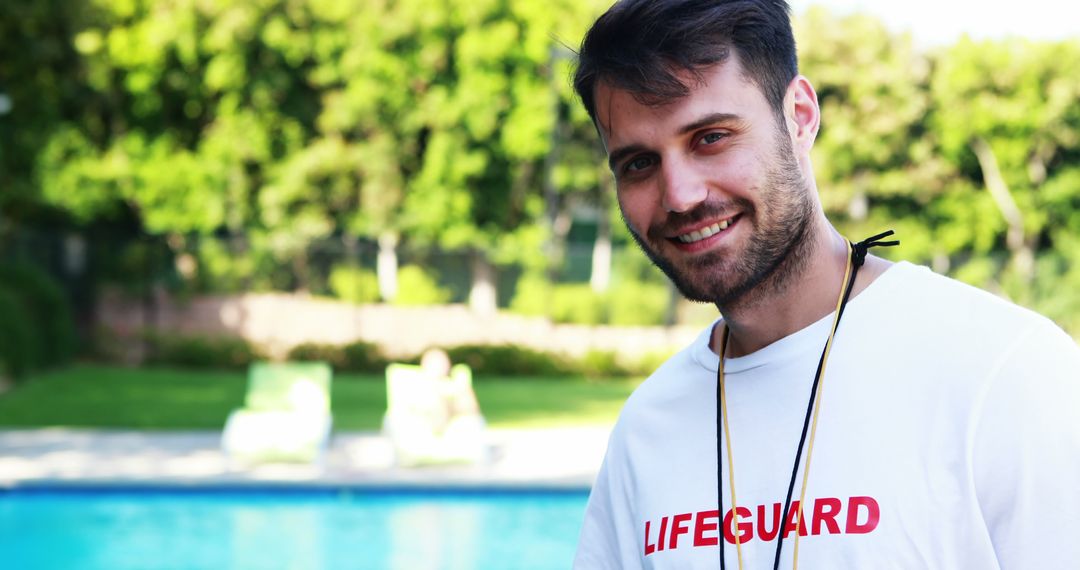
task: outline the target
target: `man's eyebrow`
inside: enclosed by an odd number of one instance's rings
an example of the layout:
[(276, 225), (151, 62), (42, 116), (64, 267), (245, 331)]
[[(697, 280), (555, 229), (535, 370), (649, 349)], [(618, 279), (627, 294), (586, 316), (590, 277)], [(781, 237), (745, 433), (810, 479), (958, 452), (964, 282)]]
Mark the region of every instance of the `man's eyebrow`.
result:
[(680, 128), (678, 132), (682, 135), (716, 123), (732, 122), (741, 120), (741, 117), (732, 113), (716, 112), (704, 116)]
[[(740, 121), (741, 117), (737, 114), (720, 112), (716, 112), (704, 116), (679, 128), (678, 133), (683, 134), (689, 133), (704, 127), (720, 123)], [(639, 144), (633, 144), (627, 146), (618, 148), (609, 154), (608, 163), (610, 169), (614, 171), (616, 165), (629, 155), (648, 150), (647, 148)]]

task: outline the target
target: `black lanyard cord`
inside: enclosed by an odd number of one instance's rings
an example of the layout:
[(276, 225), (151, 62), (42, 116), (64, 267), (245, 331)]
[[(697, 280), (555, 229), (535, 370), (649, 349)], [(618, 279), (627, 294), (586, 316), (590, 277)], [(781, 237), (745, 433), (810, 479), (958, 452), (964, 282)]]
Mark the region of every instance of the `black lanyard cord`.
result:
[[(800, 463), (812, 416), (817, 393), (829, 347), (827, 343), (819, 360), (811, 390), (800, 438), (782, 513), (777, 526), (778, 530), (773, 569), (779, 570), (779, 566), (786, 523), (790, 515), (791, 501)], [(868, 251), (871, 247), (899, 245), (899, 241), (884, 242), (880, 240), (893, 234), (892, 229), (850, 245), (850, 252), (852, 267), (849, 279), (844, 285), (842, 297), (830, 335), (830, 339), (835, 335), (855, 282), (858, 270), (864, 263)], [(727, 526), (725, 520), (723, 505), (722, 450), (722, 425), (721, 400), (722, 366), (718, 364), (716, 397), (717, 459), (718, 524), (720, 530), (718, 538), (720, 549), (720, 569), (725, 570), (725, 546)], [(723, 358), (728, 336), (726, 326), (721, 338), (721, 346), (719, 358)], [(737, 509), (737, 505), (732, 505), (732, 510)], [(798, 521), (797, 526), (801, 526), (802, 521)], [(734, 527), (733, 533), (740, 531)]]

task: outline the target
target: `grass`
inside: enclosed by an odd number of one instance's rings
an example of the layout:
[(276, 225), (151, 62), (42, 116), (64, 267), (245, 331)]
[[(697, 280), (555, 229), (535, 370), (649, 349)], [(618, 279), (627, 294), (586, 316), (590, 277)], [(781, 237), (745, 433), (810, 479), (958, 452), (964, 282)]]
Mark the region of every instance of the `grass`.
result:
[[(54, 426), (162, 430), (221, 430), (228, 412), (242, 405), (246, 386), (246, 375), (242, 372), (163, 369), (134, 369), (93, 365), (79, 365), (31, 377), (0, 397), (0, 428), (50, 427)], [(609, 424), (614, 421), (624, 401), (641, 379), (621, 379), (602, 381), (588, 381), (578, 378), (528, 378), (478, 377), (473, 384), (482, 410), (492, 428), (511, 428)], [(381, 375), (336, 374), (332, 386), (332, 402), (336, 430), (378, 430), (386, 404), (385, 383)]]

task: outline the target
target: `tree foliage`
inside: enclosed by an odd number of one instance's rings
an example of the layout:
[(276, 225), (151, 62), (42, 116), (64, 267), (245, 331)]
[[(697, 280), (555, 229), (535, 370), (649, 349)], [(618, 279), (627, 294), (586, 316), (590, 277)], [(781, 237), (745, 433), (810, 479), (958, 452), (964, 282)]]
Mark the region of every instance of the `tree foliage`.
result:
[(50, 117), (51, 136), (22, 147), (36, 149), (41, 197), (86, 221), (121, 206), (136, 210), (148, 232), (166, 234), (245, 234), (247, 247), (263, 250), (281, 259), (294, 258), (313, 240), (343, 233), (363, 237), (406, 234), (411, 239), (450, 248), (474, 248), (510, 263), (537, 251), (544, 235), (534, 222), (541, 213), (541, 185), (559, 98), (568, 100), (566, 89), (555, 91), (566, 62), (552, 62), (558, 37), (576, 43), (595, 9), (567, 0), (549, 6), (527, 1), (306, 1), (219, 2), (130, 0), (96, 0), (63, 36), (50, 38), (72, 52), (85, 101), (70, 117)]
[(1032, 305), (1074, 327), (1080, 325), (1080, 250), (1076, 247), (1080, 229), (1080, 85), (1080, 41), (1050, 43), (1015, 40), (996, 42), (976, 42), (964, 39), (943, 54), (930, 86), (937, 112), (932, 127), (939, 134), (942, 154), (954, 165), (958, 176), (969, 186), (970, 205), (980, 202), (983, 215), (970, 226), (978, 228), (965, 243), (956, 243), (957, 255), (969, 254), (968, 266), (960, 268), (972, 282), (1001, 292), (1024, 304)]
[[(561, 248), (575, 219), (595, 222), (602, 240), (619, 227), (610, 176), (603, 166), (595, 131), (569, 87), (573, 47), (606, 2), (503, 0), (94, 0), (88, 2), (11, 0), (0, 4), (0, 91), (13, 110), (0, 116), (0, 223), (18, 223), (36, 208), (55, 208), (82, 222), (134, 215), (145, 232), (162, 236), (176, 255), (197, 259), (199, 283), (222, 282), (287, 289), (307, 286), (312, 243), (333, 239), (461, 250), (496, 263), (524, 265), (530, 277), (563, 264)], [(903, 248), (897, 253), (1042, 310), (1077, 331), (1080, 324), (1080, 42), (960, 41), (944, 49), (926, 52), (871, 18), (812, 10), (796, 19), (802, 71), (818, 89), (824, 119), (813, 157), (825, 208), (852, 238), (891, 226), (902, 235)]]

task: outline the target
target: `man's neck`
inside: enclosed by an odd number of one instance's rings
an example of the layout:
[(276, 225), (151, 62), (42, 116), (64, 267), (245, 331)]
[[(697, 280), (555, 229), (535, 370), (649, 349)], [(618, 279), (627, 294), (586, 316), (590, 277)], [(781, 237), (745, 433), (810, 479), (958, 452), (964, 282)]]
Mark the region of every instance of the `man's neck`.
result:
[[(840, 294), (849, 253), (847, 241), (826, 221), (811, 239), (816, 240), (809, 249), (810, 258), (803, 261), (801, 271), (796, 275), (790, 275), (782, 286), (761, 288), (765, 293), (741, 301), (731, 306), (719, 307), (730, 332), (725, 355), (731, 357), (750, 354), (813, 323), (834, 311)], [(854, 297), (889, 266), (889, 262), (869, 255), (850, 296)], [(711, 348), (719, 354), (720, 331), (718, 326), (713, 332)]]

